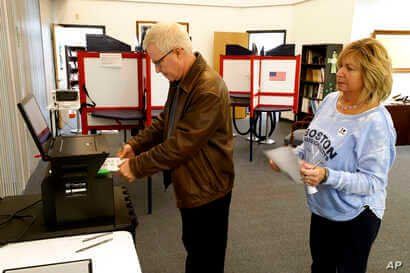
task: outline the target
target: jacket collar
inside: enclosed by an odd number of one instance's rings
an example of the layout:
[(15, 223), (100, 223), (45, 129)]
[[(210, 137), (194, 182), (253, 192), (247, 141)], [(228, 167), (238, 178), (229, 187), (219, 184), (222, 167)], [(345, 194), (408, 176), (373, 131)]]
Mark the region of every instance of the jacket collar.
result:
[(195, 55), (196, 59), (189, 70), (188, 71), (184, 78), (181, 79), (180, 84), (180, 89), (181, 89), (187, 93), (189, 93), (194, 87), (195, 80), (206, 67), (207, 66), (206, 62), (201, 55), (201, 54), (196, 52)]

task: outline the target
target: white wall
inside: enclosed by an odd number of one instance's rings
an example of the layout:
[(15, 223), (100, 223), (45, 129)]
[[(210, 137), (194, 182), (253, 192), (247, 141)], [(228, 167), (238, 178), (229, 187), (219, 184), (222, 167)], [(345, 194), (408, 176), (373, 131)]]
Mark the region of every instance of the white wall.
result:
[(295, 6), (294, 21), (294, 37), (298, 44), (333, 43), (345, 43), (349, 41), (352, 28), (352, 22), (355, 0), (313, 0)]
[[(351, 40), (355, 40), (366, 37), (370, 37), (374, 30), (410, 30), (410, 20), (409, 16), (410, 6), (410, 1), (406, 0), (356, 0), (355, 10), (352, 24), (353, 32), (352, 30)], [(406, 95), (410, 96), (410, 73), (395, 73), (393, 76), (393, 88), (391, 96), (398, 94)]]
[(384, 30), (410, 30), (410, 19), (409, 15), (410, 7), (410, 1), (406, 0), (356, 0), (355, 10), (352, 24), (353, 30), (351, 37), (352, 40), (354, 40), (370, 36), (375, 29)]
[(39, 0), (40, 10), (40, 16), (42, 35), (44, 61), (46, 77), (46, 88), (48, 96), (48, 101), (51, 101), (51, 94), (50, 90), (55, 89), (55, 74), (54, 67), (53, 54), (51, 26), (54, 20), (53, 15), (54, 11), (53, 6), (54, 1), (50, 0)]
[[(237, 19), (233, 20), (227, 18), (238, 18), (238, 9), (210, 7), (182, 6), (176, 6), (161, 4), (146, 4), (130, 2), (100, 1), (65, 0), (56, 2), (55, 15), (56, 13), (56, 23), (67, 24), (82, 24), (105, 25), (107, 34), (125, 42), (131, 45), (134, 43), (136, 34), (136, 20), (141, 21), (145, 20), (152, 21), (174, 21), (189, 22), (190, 36), (192, 36), (194, 49), (201, 51), (208, 60), (212, 60), (213, 32), (217, 29), (221, 31), (236, 31), (236, 23)], [(212, 14), (212, 20), (209, 18)]]
[[(338, 0), (313, 0), (295, 5), (258, 8), (234, 8), (174, 5), (160, 4), (148, 4), (132, 2), (114, 1), (68, 0), (55, 1), (55, 23), (68, 24), (97, 24), (105, 25), (107, 34), (132, 45), (134, 43), (136, 28), (135, 24), (136, 20), (175, 21), (189, 22), (194, 49), (199, 50), (212, 66), (213, 42), (213, 32), (222, 31), (242, 32), (247, 30), (276, 29), (287, 29), (287, 43), (296, 43), (307, 42), (312, 43), (331, 42), (335, 43), (347, 41), (350, 37), (353, 12), (353, 0), (343, 0), (346, 4), (340, 5)], [(326, 27), (323, 27), (323, 22), (326, 22)]]

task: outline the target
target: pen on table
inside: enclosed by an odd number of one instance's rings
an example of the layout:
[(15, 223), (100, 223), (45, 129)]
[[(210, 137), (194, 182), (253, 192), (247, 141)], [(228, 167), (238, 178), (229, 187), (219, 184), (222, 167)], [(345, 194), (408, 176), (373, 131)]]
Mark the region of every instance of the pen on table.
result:
[(112, 234), (114, 233), (112, 232), (108, 232), (106, 233), (100, 234), (95, 236), (89, 237), (85, 239), (82, 240), (82, 242), (86, 242), (89, 241), (105, 236)]
[(109, 239), (104, 240), (89, 246), (79, 249), (75, 251), (77, 253), (90, 249), (103, 244), (109, 242), (113, 240), (113, 238), (109, 238)]

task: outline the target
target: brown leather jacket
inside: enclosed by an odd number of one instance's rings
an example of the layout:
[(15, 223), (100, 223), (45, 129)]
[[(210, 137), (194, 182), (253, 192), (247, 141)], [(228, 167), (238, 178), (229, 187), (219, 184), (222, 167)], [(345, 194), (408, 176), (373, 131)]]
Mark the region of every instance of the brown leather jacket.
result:
[(130, 167), (135, 177), (139, 178), (153, 174), (159, 171), (170, 170), (178, 207), (183, 208), (197, 207), (222, 197), (232, 190), (234, 178), (232, 125), (231, 118), (230, 103), (226, 85), (217, 73), (208, 66), (200, 54), (196, 53), (196, 60), (180, 83), (178, 102), (176, 106), (174, 128), (171, 128), (171, 135), (167, 139), (170, 107), (177, 88), (171, 84), (164, 110), (151, 126), (147, 128), (128, 142), (133, 148), (137, 156), (130, 160)]

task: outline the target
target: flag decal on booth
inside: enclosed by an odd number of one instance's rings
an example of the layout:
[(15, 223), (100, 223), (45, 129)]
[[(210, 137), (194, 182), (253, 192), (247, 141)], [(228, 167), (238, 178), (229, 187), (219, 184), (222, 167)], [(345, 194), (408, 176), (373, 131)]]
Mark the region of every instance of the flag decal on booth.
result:
[(269, 80), (272, 81), (285, 81), (286, 79), (286, 72), (269, 72)]

